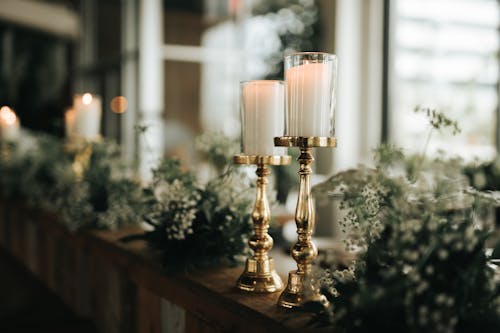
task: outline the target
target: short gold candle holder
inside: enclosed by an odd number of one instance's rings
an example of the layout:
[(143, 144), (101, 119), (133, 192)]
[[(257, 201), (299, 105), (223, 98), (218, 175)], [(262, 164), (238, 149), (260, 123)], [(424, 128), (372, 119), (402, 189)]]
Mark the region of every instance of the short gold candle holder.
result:
[(322, 303), (326, 306), (328, 302), (325, 296), (320, 293), (311, 276), (312, 263), (318, 254), (317, 248), (311, 239), (313, 233), (315, 221), (315, 211), (311, 194), (310, 177), (312, 173), (311, 164), (314, 160), (312, 153), (312, 148), (317, 147), (336, 147), (336, 139), (333, 137), (299, 137), (285, 136), (274, 138), (275, 146), (288, 147), (297, 147), (301, 150), (298, 159), (300, 167), (298, 172), (300, 179), (298, 198), (296, 209), (295, 218), (297, 228), (298, 240), (291, 248), (291, 254), (297, 265), (297, 270), (289, 271), (287, 286), (280, 296), (278, 302), (278, 306), (289, 309), (296, 308), (309, 301), (318, 301)]
[(92, 153), (92, 143), (99, 142), (103, 139), (100, 136), (94, 139), (87, 139), (79, 137), (72, 137), (66, 142), (65, 147), (66, 152), (70, 154), (74, 154), (74, 160), (72, 164), (72, 168), (75, 175), (77, 181), (82, 181), (85, 171), (88, 167)]
[(266, 156), (236, 155), (233, 160), (235, 164), (257, 165), (257, 191), (255, 205), (252, 213), (252, 217), (254, 229), (254, 234), (250, 239), (248, 243), (250, 247), (254, 252), (253, 256), (247, 259), (244, 271), (239, 278), (237, 282), (237, 287), (242, 290), (257, 293), (270, 293), (278, 291), (283, 288), (283, 282), (277, 273), (274, 268), (274, 262), (272, 258), (268, 256), (268, 251), (273, 247), (273, 240), (268, 233), (269, 224), (271, 216), (267, 194), (268, 177), (271, 173), (267, 165), (288, 165), (291, 161), (291, 156)]

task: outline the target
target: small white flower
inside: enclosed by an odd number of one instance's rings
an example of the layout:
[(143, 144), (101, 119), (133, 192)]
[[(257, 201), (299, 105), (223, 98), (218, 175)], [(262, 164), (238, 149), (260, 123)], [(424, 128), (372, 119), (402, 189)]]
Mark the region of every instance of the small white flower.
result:
[(440, 293), (436, 295), (435, 299), (435, 303), (438, 305), (444, 305), (442, 304), (446, 303), (447, 298), (445, 294), (441, 293)]
[(447, 259), (449, 254), (447, 250), (443, 249), (439, 249), (441, 250), (438, 250), (438, 258), (443, 261)]
[(417, 294), (421, 294), (427, 290), (429, 286), (429, 283), (425, 281), (422, 281), (417, 287), (415, 291), (416, 291)]

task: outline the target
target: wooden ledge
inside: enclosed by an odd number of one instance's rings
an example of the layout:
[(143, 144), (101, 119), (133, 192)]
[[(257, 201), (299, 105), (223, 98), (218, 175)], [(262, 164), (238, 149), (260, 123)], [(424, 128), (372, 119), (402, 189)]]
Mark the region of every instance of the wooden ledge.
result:
[[(258, 295), (246, 293), (236, 289), (235, 283), (243, 267), (191, 271), (183, 273), (166, 273), (159, 260), (148, 250), (144, 241), (120, 242), (122, 237), (143, 232), (138, 227), (129, 227), (114, 231), (84, 231), (72, 233), (59, 223), (56, 215), (29, 208), (24, 203), (2, 201), (0, 205), (0, 245), (28, 268), (80, 315), (90, 316), (102, 331), (113, 331), (112, 327), (118, 327), (117, 332), (163, 332), (167, 321), (176, 320), (162, 313), (162, 299), (183, 310), (185, 314), (184, 326), (177, 331), (193, 332), (202, 330), (206, 332), (258, 332), (305, 331), (309, 330), (306, 324), (310, 317), (299, 313), (289, 315), (275, 305), (280, 293)], [(276, 251), (275, 260), (282, 264), (277, 267), (285, 281), (288, 268), (292, 266), (294, 261)]]

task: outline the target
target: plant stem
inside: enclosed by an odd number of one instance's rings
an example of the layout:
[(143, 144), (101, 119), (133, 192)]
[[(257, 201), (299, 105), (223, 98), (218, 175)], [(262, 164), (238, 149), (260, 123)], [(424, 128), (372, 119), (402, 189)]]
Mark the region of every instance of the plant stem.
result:
[(428, 132), (425, 144), (422, 150), (419, 158), (417, 161), (415, 171), (415, 175), (416, 179), (417, 179), (423, 166), (425, 159), (432, 134), (435, 128), (431, 127)]
[(425, 144), (421, 153), (421, 156), (422, 160), (425, 158), (430, 141), (432, 134), (434, 130), (434, 127), (431, 127), (429, 130), (426, 140)]

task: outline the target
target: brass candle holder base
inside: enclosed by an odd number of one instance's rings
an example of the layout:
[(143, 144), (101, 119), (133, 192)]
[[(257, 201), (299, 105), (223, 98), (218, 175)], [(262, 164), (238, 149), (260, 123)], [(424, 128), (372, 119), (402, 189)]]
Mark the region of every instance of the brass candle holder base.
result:
[(292, 247), (291, 254), (297, 265), (297, 270), (291, 271), (288, 278), (287, 286), (280, 296), (278, 302), (278, 306), (290, 309), (301, 306), (303, 303), (311, 301), (318, 301), (322, 303), (326, 306), (328, 302), (325, 296), (321, 294), (311, 275), (312, 263), (318, 254), (317, 248), (311, 239), (313, 233), (315, 221), (315, 211), (311, 194), (310, 179), (312, 172), (311, 165), (314, 160), (312, 153), (312, 147), (336, 147), (336, 139), (332, 137), (276, 137), (274, 140), (275, 146), (290, 147), (297, 147), (301, 150), (298, 159), (300, 166), (299, 173), (300, 183), (295, 218), (297, 228), (298, 240)]
[(280, 277), (274, 269), (274, 262), (272, 258), (258, 259), (252, 257), (247, 259), (244, 272), (242, 273), (237, 282), (237, 287), (242, 290), (250, 292), (261, 293), (270, 293), (282, 290), (283, 288), (283, 283)]
[(271, 216), (267, 194), (268, 177), (270, 173), (267, 165), (285, 165), (291, 162), (291, 156), (264, 156), (236, 155), (233, 160), (235, 164), (257, 165), (257, 194), (254, 208), (252, 212), (252, 217), (254, 228), (254, 234), (249, 241), (249, 246), (254, 252), (253, 256), (247, 259), (244, 271), (239, 278), (237, 282), (237, 287), (242, 290), (257, 293), (269, 293), (278, 291), (283, 288), (283, 282), (275, 270), (273, 259), (268, 256), (268, 251), (273, 247), (273, 240), (268, 233), (269, 224)]

